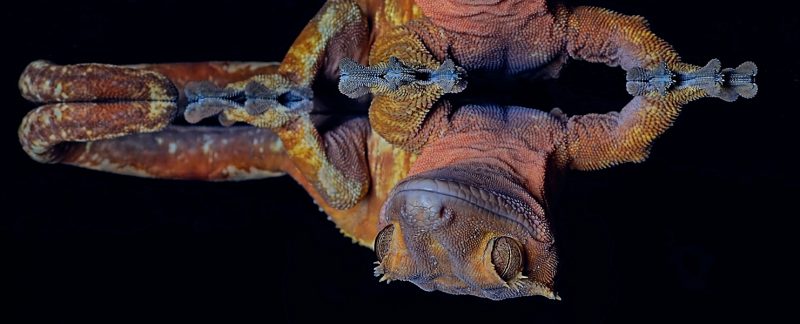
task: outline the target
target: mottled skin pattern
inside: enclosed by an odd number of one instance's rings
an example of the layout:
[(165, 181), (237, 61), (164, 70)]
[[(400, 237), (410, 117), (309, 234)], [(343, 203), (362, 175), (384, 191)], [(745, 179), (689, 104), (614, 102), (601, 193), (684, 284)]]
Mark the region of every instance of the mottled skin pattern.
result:
[[(25, 117), (18, 133), (24, 150), (36, 161), (66, 163), (94, 169), (140, 176), (179, 179), (231, 180), (256, 179), (288, 173), (299, 182), (345, 234), (360, 244), (374, 248), (379, 260), (375, 274), (383, 280), (409, 280), (424, 289), (499, 299), (536, 295), (558, 298), (553, 288), (558, 260), (549, 223), (548, 198), (563, 173), (570, 169), (595, 170), (621, 163), (644, 161), (652, 142), (670, 126), (685, 103), (737, 87), (750, 87), (748, 96), (755, 95), (755, 67), (721, 71), (711, 63), (702, 74), (699, 66), (682, 63), (673, 48), (649, 31), (643, 18), (590, 7), (569, 8), (539, 0), (417, 0), (330, 0), (301, 33), (280, 64), (219, 62), (127, 66), (92, 64), (58, 66), (39, 61), (32, 63), (20, 78), (20, 88), (26, 99), (43, 104)], [(556, 77), (568, 58), (619, 66), (629, 72), (628, 87), (636, 96), (621, 111), (568, 117), (558, 109), (548, 112), (522, 107), (459, 103), (446, 96), (497, 79)], [(216, 115), (224, 125), (242, 122), (258, 127), (198, 127), (170, 125), (180, 112), (191, 123)], [(344, 71), (340, 80), (340, 64), (357, 70), (364, 64), (365, 74)], [(350, 96), (372, 94), (355, 101), (335, 92), (338, 86)]]

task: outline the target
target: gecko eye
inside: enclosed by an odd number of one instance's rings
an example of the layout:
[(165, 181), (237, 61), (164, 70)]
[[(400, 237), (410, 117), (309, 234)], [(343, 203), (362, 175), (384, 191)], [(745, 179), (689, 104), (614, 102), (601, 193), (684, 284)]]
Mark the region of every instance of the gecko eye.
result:
[(394, 230), (394, 224), (390, 224), (380, 231), (377, 236), (374, 243), (374, 250), (377, 256), (379, 261), (382, 262), (385, 256), (388, 254)]
[(517, 241), (509, 237), (500, 237), (493, 240), (492, 244), (491, 259), (495, 271), (502, 280), (508, 281), (514, 278), (523, 271), (523, 257), (522, 248)]

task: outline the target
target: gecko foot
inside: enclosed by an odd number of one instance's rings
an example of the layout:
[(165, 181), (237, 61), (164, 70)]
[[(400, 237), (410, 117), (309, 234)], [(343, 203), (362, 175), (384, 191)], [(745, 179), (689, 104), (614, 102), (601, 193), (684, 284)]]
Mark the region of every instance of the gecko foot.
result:
[(245, 122), (259, 127), (270, 128), (276, 128), (281, 127), (298, 116), (301, 112), (310, 111), (313, 105), (313, 94), (311, 90), (303, 87), (294, 86), (286, 79), (277, 75), (263, 75), (246, 82), (238, 83), (224, 87), (219, 87), (208, 82), (199, 82), (187, 84), (185, 92), (189, 103), (184, 113), (185, 119), (191, 123), (196, 123), (203, 119), (217, 115), (221, 124), (225, 126), (229, 126), (236, 122)]
[[(241, 107), (240, 101), (244, 94), (243, 90), (219, 87), (208, 81), (201, 81), (199, 82), (191, 82), (186, 85), (184, 92), (187, 98), (188, 104), (184, 112), (184, 117), (187, 122), (194, 124), (202, 120), (212, 116), (218, 115), (226, 109)], [(221, 116), (220, 121), (221, 125), (230, 126)]]
[(630, 95), (639, 96), (654, 92), (664, 95), (671, 89), (679, 89), (691, 87), (702, 89), (708, 96), (719, 98), (728, 102), (736, 100), (740, 96), (748, 99), (755, 96), (758, 88), (755, 82), (755, 76), (757, 72), (757, 66), (752, 62), (746, 62), (735, 68), (721, 69), (721, 62), (717, 59), (712, 59), (704, 67), (688, 72), (672, 72), (663, 61), (656, 69), (634, 68), (628, 71), (626, 78), (626, 87)]
[(755, 83), (755, 76), (757, 72), (757, 66), (752, 62), (746, 62), (740, 65), (736, 68), (729, 68), (721, 69), (721, 65), (720, 61), (716, 59), (712, 59), (704, 67), (694, 71), (686, 73), (678, 73), (678, 80), (676, 84), (676, 88), (694, 87), (702, 89), (711, 97), (719, 98), (725, 101), (730, 102), (734, 101), (740, 96), (748, 99), (754, 97), (757, 92), (757, 86)]
[(343, 59), (340, 64), (340, 74), (339, 89), (341, 93), (353, 98), (361, 97), (369, 93), (380, 94), (395, 91), (401, 86), (413, 84), (424, 86), (437, 85), (446, 93), (457, 93), (463, 91), (467, 86), (466, 72), (463, 68), (456, 66), (452, 60), (447, 59), (435, 70), (424, 68), (414, 68), (408, 66), (395, 57), (390, 57), (388, 61), (371, 66), (363, 66), (348, 58)]

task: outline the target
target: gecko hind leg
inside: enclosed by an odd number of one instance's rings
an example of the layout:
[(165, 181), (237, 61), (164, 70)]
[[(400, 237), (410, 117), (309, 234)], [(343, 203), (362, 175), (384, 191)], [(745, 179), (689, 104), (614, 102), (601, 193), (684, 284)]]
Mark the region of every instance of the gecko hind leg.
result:
[(355, 205), (366, 193), (369, 187), (369, 176), (365, 155), (357, 153), (365, 150), (368, 126), (366, 119), (356, 120), (344, 123), (334, 131), (323, 134), (319, 133), (311, 119), (311, 114), (314, 109), (313, 92), (309, 87), (297, 84), (278, 74), (258, 75), (245, 82), (239, 82), (220, 87), (203, 83), (189, 84), (186, 88), (186, 95), (190, 102), (184, 114), (187, 121), (194, 122), (217, 115), (223, 125), (230, 125), (236, 122), (242, 122), (261, 128), (266, 128), (278, 135), (289, 157), (301, 178), (315, 189), (327, 204), (337, 209), (346, 209)]

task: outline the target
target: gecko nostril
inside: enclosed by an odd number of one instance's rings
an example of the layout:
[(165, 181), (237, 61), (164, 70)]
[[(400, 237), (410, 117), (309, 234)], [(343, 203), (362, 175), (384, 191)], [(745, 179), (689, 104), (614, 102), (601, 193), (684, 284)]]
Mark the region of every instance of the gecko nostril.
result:
[(441, 200), (438, 195), (425, 192), (408, 192), (406, 196), (400, 211), (400, 216), (405, 222), (414, 227), (420, 228), (435, 229), (447, 224), (454, 215), (454, 211), (450, 208), (443, 205)]
[(453, 210), (450, 208), (446, 207), (442, 207), (440, 210), (439, 215), (439, 219), (442, 220), (448, 220), (452, 218), (454, 214)]

